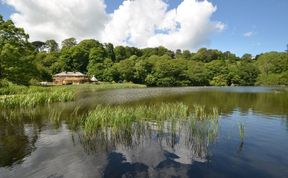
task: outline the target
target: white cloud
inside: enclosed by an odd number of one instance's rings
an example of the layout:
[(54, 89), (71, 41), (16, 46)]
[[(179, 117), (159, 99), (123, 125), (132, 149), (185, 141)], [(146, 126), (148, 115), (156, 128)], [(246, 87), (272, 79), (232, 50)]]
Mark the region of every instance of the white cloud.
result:
[(53, 39), (60, 41), (66, 38), (71, 37), (75, 37), (79, 39), (87, 38), (91, 38), (98, 37), (104, 28), (104, 26), (108, 19), (108, 17), (105, 11), (106, 6), (102, 0), (85, 0), (85, 2), (78, 0), (4, 0), (5, 3), (15, 8), (16, 13), (12, 14), (11, 18), (17, 26), (23, 27), (30, 36), (30, 41), (37, 40), (42, 40)]
[(165, 17), (165, 13), (168, 5), (161, 0), (140, 0), (130, 1), (126, 0), (120, 7), (111, 14), (111, 19), (106, 26), (102, 38), (104, 41), (111, 42), (117, 44), (126, 44), (141, 47), (147, 46), (147, 40), (152, 37), (155, 33), (155, 29), (157, 25), (161, 23)]
[(252, 31), (250, 31), (245, 33), (242, 35), (245, 37), (252, 37), (255, 33)]
[(30, 34), (31, 40), (40, 40), (55, 39), (59, 41), (69, 37), (75, 37), (80, 40), (84, 38), (95, 38), (104, 42), (111, 42), (118, 45), (120, 44), (139, 47), (156, 46), (165, 46), (171, 49), (195, 49), (209, 43), (209, 39), (210, 33), (224, 30), (224, 24), (220, 22), (215, 22), (211, 21), (211, 17), (216, 10), (215, 6), (206, 0), (202, 1), (194, 0), (183, 0), (179, 6), (173, 9), (168, 10), (168, 5), (166, 0), (125, 0), (119, 8), (109, 15), (106, 11), (106, 6), (103, 0), (85, 0), (84, 2), (79, 0), (17, 0), (4, 0), (6, 4), (13, 6), (17, 12), (12, 14), (11, 18), (18, 26), (22, 27)]

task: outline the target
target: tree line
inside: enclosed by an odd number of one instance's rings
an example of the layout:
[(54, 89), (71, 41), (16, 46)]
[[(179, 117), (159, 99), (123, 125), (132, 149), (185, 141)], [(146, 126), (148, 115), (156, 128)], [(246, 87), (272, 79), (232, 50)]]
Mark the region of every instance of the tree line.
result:
[(38, 81), (51, 81), (54, 74), (64, 71), (77, 71), (88, 74), (90, 76), (95, 75), (98, 80), (109, 82), (130, 82), (142, 84), (149, 86), (224, 86), (237, 85), (242, 86), (265, 85), (288, 85), (288, 53), (284, 52), (271, 52), (260, 54), (253, 58), (251, 54), (244, 54), (241, 58), (228, 51), (224, 52), (214, 49), (201, 48), (195, 53), (188, 50), (180, 50), (172, 51), (164, 47), (147, 48), (141, 49), (133, 47), (121, 46), (114, 47), (111, 43), (101, 43), (94, 39), (89, 39), (83, 40), (78, 43), (75, 38), (71, 38), (65, 39), (60, 45), (54, 40), (28, 42), (29, 36), (22, 28), (17, 28), (11, 20), (5, 21), (0, 15), (0, 80), (7, 80), (16, 84), (27, 85), (40, 83)]

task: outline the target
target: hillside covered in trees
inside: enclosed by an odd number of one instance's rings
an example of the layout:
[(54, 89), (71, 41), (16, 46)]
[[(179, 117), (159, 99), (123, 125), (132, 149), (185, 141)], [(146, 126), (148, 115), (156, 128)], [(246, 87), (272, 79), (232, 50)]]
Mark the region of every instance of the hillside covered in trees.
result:
[(140, 49), (133, 47), (118, 46), (114, 47), (113, 44), (103, 44), (96, 40), (92, 39), (83, 40), (78, 43), (75, 38), (70, 38), (63, 41), (60, 45), (54, 40), (28, 42), (29, 36), (23, 29), (15, 27), (11, 20), (5, 21), (0, 15), (0, 80), (7, 80), (13, 83), (25, 85), (35, 84), (41, 81), (51, 81), (53, 74), (63, 71), (77, 71), (96, 76), (98, 80), (110, 82), (122, 82), (124, 81), (155, 86), (228, 86), (233, 84), (242, 86), (265, 85), (288, 85), (288, 53), (282, 52), (271, 52), (260, 54), (253, 58), (249, 53), (239, 57), (229, 51), (223, 52), (218, 50), (202, 48), (195, 53), (185, 50), (172, 51), (164, 47), (148, 48)]

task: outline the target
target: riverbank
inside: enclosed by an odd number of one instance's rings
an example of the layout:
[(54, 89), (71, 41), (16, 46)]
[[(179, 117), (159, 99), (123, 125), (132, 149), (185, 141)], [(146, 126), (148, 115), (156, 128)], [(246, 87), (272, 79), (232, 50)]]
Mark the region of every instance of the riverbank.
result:
[(56, 86), (42, 87), (44, 86), (23, 86), (11, 84), (0, 88), (0, 108), (5, 108), (28, 107), (34, 107), (38, 105), (48, 104), (58, 102), (66, 102), (75, 100), (78, 92), (85, 90), (92, 90), (92, 91), (104, 89), (131, 88), (143, 88), (147, 86), (130, 83), (113, 84), (107, 83), (97, 85), (91, 84), (76, 85)]

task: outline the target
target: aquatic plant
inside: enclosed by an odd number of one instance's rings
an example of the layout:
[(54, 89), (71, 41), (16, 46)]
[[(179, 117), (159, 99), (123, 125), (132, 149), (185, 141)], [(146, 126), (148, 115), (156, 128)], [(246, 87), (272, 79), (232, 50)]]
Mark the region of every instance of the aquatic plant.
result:
[(239, 122), (238, 125), (239, 130), (239, 134), (241, 142), (242, 144), (244, 142), (245, 132), (245, 126), (243, 122)]
[(96, 107), (93, 111), (89, 113), (86, 119), (84, 127), (86, 131), (92, 131), (96, 129), (108, 127), (113, 128), (118, 128), (124, 126), (130, 125), (131, 126), (133, 122), (140, 121), (146, 121), (157, 122), (161, 121), (174, 119), (179, 118), (187, 118), (188, 114), (188, 107), (182, 103), (170, 104), (160, 103), (162, 104), (146, 106), (148, 105), (143, 105), (131, 107), (123, 106), (103, 106), (101, 105)]
[(218, 110), (216, 107), (214, 107), (211, 109), (204, 108), (206, 107), (202, 105), (195, 105), (193, 106), (194, 108), (193, 113), (193, 117), (197, 119), (198, 120), (206, 120), (207, 118), (212, 119), (218, 119), (219, 115)]
[(0, 96), (0, 108), (6, 108), (25, 107), (34, 107), (38, 105), (54, 103), (55, 102), (64, 102), (71, 101), (75, 99), (75, 94), (73, 91), (65, 90), (61, 89), (60, 91), (59, 89), (54, 91), (48, 92), (38, 92), (26, 94), (8, 95), (6, 95)]
[[(132, 143), (139, 143), (143, 136), (148, 136), (156, 132), (159, 140), (161, 143), (162, 138), (166, 137), (166, 143), (172, 147), (176, 142), (176, 136), (180, 133), (185, 133), (189, 138), (204, 135), (206, 142), (213, 140), (217, 136), (218, 130), (218, 115), (215, 115), (219, 112), (215, 107), (211, 110), (205, 109), (205, 113), (203, 110), (204, 106), (197, 107), (196, 111), (190, 112), (188, 106), (182, 103), (161, 103), (159, 104), (131, 106), (119, 106), (99, 105), (84, 118), (83, 119), (83, 129), (85, 134), (89, 137), (96, 137), (115, 143), (126, 143), (126, 145), (130, 145)], [(188, 127), (190, 122), (191, 126), (185, 131), (181, 130)], [(202, 114), (197, 113), (197, 109), (200, 109)], [(166, 134), (170, 135), (168, 139)]]
[(210, 109), (203, 106), (197, 106), (197, 109), (202, 110), (200, 116), (194, 108), (189, 109), (188, 105), (181, 103), (160, 103), (160, 104), (129, 106), (117, 106), (101, 105), (97, 106), (94, 110), (88, 113), (87, 117), (83, 118), (83, 135), (81, 135), (81, 139), (88, 152), (95, 150), (96, 146), (91, 147), (91, 143), (94, 142), (108, 148), (112, 146), (120, 145), (124, 147), (133, 147), (143, 143), (151, 138), (161, 144), (166, 149), (172, 149), (176, 147), (186, 147), (194, 153), (191, 154), (201, 159), (205, 159), (208, 153), (208, 145), (215, 140), (218, 134), (218, 128), (219, 128), (217, 116), (218, 110), (215, 108)]
[(11, 85), (4, 87), (0, 87), (0, 108), (6, 108), (27, 107), (34, 107), (38, 105), (48, 104), (58, 102), (65, 102), (75, 100), (77, 93), (83, 90), (93, 90), (121, 88), (134, 88), (145, 87), (145, 85), (139, 85), (130, 83), (124, 84), (109, 84), (91, 85), (87, 84), (83, 85), (61, 86), (46, 87), (34, 86), (29, 87), (16, 85)]

